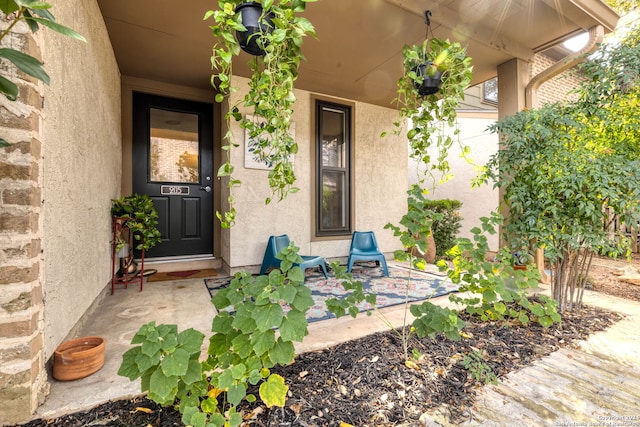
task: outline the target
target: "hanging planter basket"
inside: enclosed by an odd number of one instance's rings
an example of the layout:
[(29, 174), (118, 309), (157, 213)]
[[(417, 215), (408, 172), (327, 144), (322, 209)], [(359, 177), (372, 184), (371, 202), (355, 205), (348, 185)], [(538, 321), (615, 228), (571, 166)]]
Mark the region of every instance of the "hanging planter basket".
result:
[(269, 13), (263, 16), (263, 9), (261, 4), (256, 2), (246, 2), (238, 5), (234, 11), (241, 14), (241, 21), (247, 30), (243, 32), (236, 30), (236, 37), (242, 50), (254, 56), (263, 56), (265, 53), (264, 49), (259, 45), (257, 41), (262, 33), (270, 33), (273, 29), (273, 14)]
[(89, 336), (71, 340), (63, 343), (55, 350), (53, 361), (53, 377), (58, 380), (63, 381), (67, 381), (74, 380), (86, 377), (98, 371), (104, 365), (105, 343), (104, 338), (96, 336)]
[(422, 79), (421, 85), (417, 82), (414, 84), (420, 96), (425, 96), (434, 94), (438, 92), (442, 83), (441, 76), (442, 78), (442, 73), (436, 69), (434, 72), (430, 72), (429, 68), (432, 68), (432, 62), (427, 62), (416, 66), (413, 70), (418, 77)]

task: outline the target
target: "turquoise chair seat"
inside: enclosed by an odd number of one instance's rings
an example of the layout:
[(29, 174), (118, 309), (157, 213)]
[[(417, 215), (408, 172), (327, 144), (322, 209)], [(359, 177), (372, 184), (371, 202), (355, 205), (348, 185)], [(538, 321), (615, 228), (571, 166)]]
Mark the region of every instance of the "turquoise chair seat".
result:
[(382, 265), (385, 276), (389, 276), (385, 255), (380, 251), (373, 231), (363, 232), (354, 231), (352, 238), (347, 267), (347, 271), (351, 272), (353, 265), (356, 261), (375, 261), (377, 265)]
[[(280, 236), (270, 236), (264, 255), (262, 265), (260, 271), (260, 275), (266, 274), (269, 268), (280, 268), (280, 261), (276, 256), (281, 250), (289, 246), (290, 242), (289, 237), (285, 234)], [(304, 274), (306, 269), (316, 267), (320, 267), (326, 279), (328, 278), (326, 263), (323, 257), (319, 256), (301, 255), (303, 262), (295, 265), (300, 267)]]

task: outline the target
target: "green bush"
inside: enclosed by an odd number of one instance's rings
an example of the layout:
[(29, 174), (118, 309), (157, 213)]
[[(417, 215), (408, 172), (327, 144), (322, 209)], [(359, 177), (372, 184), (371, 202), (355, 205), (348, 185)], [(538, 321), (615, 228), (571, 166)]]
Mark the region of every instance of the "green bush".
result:
[(424, 209), (433, 211), (441, 214), (441, 219), (434, 219), (432, 226), (432, 233), (434, 238), (436, 249), (436, 259), (448, 258), (447, 252), (456, 245), (457, 234), (461, 227), (461, 222), (463, 218), (458, 211), (462, 205), (461, 201), (453, 199), (442, 199), (438, 200), (425, 200)]

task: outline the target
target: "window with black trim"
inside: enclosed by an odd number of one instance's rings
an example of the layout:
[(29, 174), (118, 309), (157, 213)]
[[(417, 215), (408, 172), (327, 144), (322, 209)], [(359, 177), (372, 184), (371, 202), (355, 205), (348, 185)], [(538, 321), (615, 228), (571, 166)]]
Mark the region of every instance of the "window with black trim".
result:
[(316, 236), (348, 235), (352, 233), (351, 216), (351, 107), (316, 99), (315, 119), (316, 130)]

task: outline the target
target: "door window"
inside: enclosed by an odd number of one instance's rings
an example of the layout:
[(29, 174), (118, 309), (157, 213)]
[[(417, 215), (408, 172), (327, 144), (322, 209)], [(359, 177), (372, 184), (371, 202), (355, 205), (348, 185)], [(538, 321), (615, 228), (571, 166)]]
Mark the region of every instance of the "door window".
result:
[(198, 115), (194, 114), (170, 111), (150, 107), (150, 134), (149, 161), (150, 181), (155, 182), (190, 183), (198, 183), (200, 180), (199, 176)]

